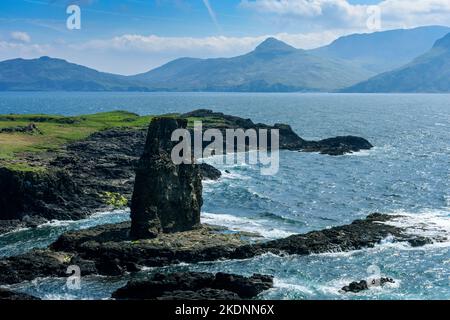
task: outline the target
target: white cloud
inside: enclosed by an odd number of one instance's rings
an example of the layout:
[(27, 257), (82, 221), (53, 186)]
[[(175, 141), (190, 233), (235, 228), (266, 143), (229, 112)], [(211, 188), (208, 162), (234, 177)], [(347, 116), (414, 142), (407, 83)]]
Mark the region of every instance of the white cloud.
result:
[[(278, 17), (294, 19), (298, 23), (304, 25), (315, 25), (317, 28), (323, 26), (340, 28), (357, 29), (366, 28), (367, 22), (371, 15), (368, 11), (369, 5), (352, 4), (345, 0), (241, 0), (240, 6), (261, 13), (267, 13)], [(450, 25), (450, 0), (385, 0), (379, 2), (377, 5), (381, 12), (381, 28), (386, 29), (412, 27), (434, 24)]]
[(133, 74), (143, 72), (161, 65), (174, 59), (182, 57), (212, 58), (217, 57), (230, 57), (248, 53), (268, 37), (275, 37), (297, 48), (309, 49), (321, 46), (329, 43), (344, 33), (338, 33), (334, 31), (326, 32), (297, 34), (281, 33), (264, 35), (252, 37), (227, 37), (223, 36), (211, 37), (162, 37), (154, 35), (123, 35), (108, 39), (99, 39), (77, 44), (60, 41), (55, 41), (50, 44), (38, 44), (10, 41), (0, 41), (0, 60), (20, 57), (25, 58), (36, 58), (43, 55), (62, 58), (77, 63), (92, 67), (98, 70), (122, 74)]
[(145, 36), (141, 35), (122, 35), (111, 39), (93, 40), (79, 46), (73, 46), (74, 49), (116, 50), (124, 52), (137, 51), (151, 53), (177, 54), (180, 56), (192, 55), (196, 57), (229, 56), (245, 53), (253, 49), (260, 43), (269, 37), (275, 37), (296, 47), (306, 49), (317, 47), (328, 43), (337, 38), (342, 33), (334, 31), (326, 32), (298, 34), (278, 33), (252, 37), (234, 37), (218, 36), (197, 38), (191, 37), (162, 37), (154, 35)]
[(30, 35), (25, 32), (17, 31), (13, 31), (15, 32), (11, 32), (10, 36), (13, 41), (21, 42), (25, 43), (29, 43), (31, 42), (31, 38)]

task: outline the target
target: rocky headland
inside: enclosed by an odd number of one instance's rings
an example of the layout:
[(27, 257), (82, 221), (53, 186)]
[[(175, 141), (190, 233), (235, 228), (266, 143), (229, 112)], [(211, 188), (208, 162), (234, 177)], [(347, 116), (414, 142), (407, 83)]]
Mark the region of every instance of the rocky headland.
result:
[[(127, 207), (131, 202), (135, 176), (135, 171), (145, 147), (147, 132), (145, 125), (152, 119), (124, 112), (110, 113), (104, 121), (102, 114), (72, 118), (44, 116), (29, 117), (24, 120), (33, 120), (33, 124), (22, 126), (13, 126), (20, 118), (11, 115), (0, 118), (8, 124), (5, 139), (17, 138), (17, 134), (27, 135), (34, 144), (36, 137), (49, 140), (48, 133), (39, 130), (40, 124), (53, 125), (56, 130), (72, 130), (68, 143), (47, 148), (43, 146), (35, 146), (40, 152), (30, 151), (15, 153), (13, 159), (8, 161), (0, 160), (0, 234), (22, 227), (33, 227), (49, 220), (76, 220), (84, 218), (97, 211), (104, 211), (119, 207)], [(369, 141), (359, 137), (338, 137), (317, 141), (307, 141), (298, 136), (289, 125), (281, 124), (272, 125), (256, 124), (250, 120), (202, 109), (178, 116), (188, 122), (187, 127), (192, 130), (192, 123), (197, 120), (203, 122), (203, 130), (216, 129), (223, 131), (227, 129), (278, 129), (280, 133), (280, 149), (338, 155), (373, 148)], [(199, 169), (204, 179), (220, 179), (220, 171), (206, 164), (200, 164)], [(72, 135), (78, 134), (77, 128), (86, 124), (93, 126), (86, 128), (94, 132), (86, 137), (72, 141)]]
[[(269, 241), (264, 241), (254, 235), (236, 232), (228, 232), (220, 227), (200, 224), (200, 211), (202, 204), (202, 171), (207, 171), (209, 176), (218, 177), (217, 169), (197, 163), (174, 165), (169, 156), (174, 143), (170, 140), (172, 130), (188, 127), (192, 113), (182, 117), (164, 117), (153, 119), (146, 134), (136, 129), (131, 136), (136, 138), (129, 141), (130, 131), (107, 131), (96, 133), (85, 140), (68, 145), (65, 154), (49, 160), (67, 169), (67, 184), (57, 186), (44, 182), (48, 192), (61, 189), (69, 199), (71, 192), (93, 190), (100, 186), (100, 190), (118, 191), (131, 199), (131, 222), (105, 225), (65, 233), (47, 249), (36, 249), (21, 255), (0, 259), (0, 285), (14, 284), (42, 277), (67, 277), (67, 267), (75, 265), (80, 268), (82, 276), (89, 275), (119, 276), (129, 272), (137, 272), (146, 267), (160, 267), (182, 263), (193, 263), (226, 259), (248, 259), (265, 253), (295, 255), (356, 250), (373, 247), (389, 237), (391, 241), (408, 243), (413, 246), (420, 246), (444, 239), (433, 239), (414, 235), (401, 228), (388, 223), (400, 217), (376, 213), (350, 224)], [(112, 295), (116, 299), (245, 299), (253, 297), (272, 286), (272, 277), (256, 275), (249, 278), (221, 273), (215, 274), (184, 273), (164, 275), (158, 274), (144, 280), (132, 281)], [(283, 147), (297, 149), (304, 140), (295, 135), (289, 127), (283, 126), (282, 137)], [(206, 113), (241, 126), (250, 124), (249, 120), (208, 112)], [(101, 206), (101, 201), (88, 193), (75, 196), (89, 200), (84, 203), (83, 210), (95, 205)], [(23, 187), (39, 190), (37, 185), (17, 184), (16, 191)], [(60, 197), (58, 201), (76, 206), (77, 201)], [(363, 289), (363, 284), (350, 284), (347, 291)], [(28, 180), (37, 173), (24, 173)], [(140, 156), (133, 154), (135, 148), (140, 148)], [(146, 137), (143, 147), (137, 142)], [(59, 210), (69, 210), (52, 203)], [(33, 193), (29, 201), (37, 201)]]

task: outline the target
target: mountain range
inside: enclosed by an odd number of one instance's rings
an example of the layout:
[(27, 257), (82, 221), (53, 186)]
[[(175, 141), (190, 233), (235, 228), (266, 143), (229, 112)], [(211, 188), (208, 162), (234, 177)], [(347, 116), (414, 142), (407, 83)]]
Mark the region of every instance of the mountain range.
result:
[(366, 93), (370, 92), (383, 93), (417, 93), (415, 92), (429, 93), (450, 92), (450, 33), (436, 42), (432, 49), (402, 67), (389, 72), (383, 73), (342, 91), (345, 92), (359, 92)]
[(450, 29), (446, 27), (432, 26), (413, 29), (395, 30), (365, 34), (358, 34), (342, 37), (327, 46), (312, 50), (297, 49), (274, 38), (268, 38), (251, 52), (237, 57), (208, 59), (188, 58), (177, 59), (150, 71), (132, 76), (117, 75), (98, 71), (60, 59), (45, 57), (30, 60), (16, 59), (0, 62), (0, 91), (225, 91), (248, 92), (402, 92), (450, 92), (449, 63), (450, 50), (447, 45)]
[(313, 55), (304, 50), (295, 48), (274, 38), (268, 38), (253, 51), (247, 54), (232, 58), (198, 59), (184, 58), (173, 61), (149, 72), (132, 77), (132, 78), (145, 83), (158, 90), (183, 91), (253, 91), (259, 92), (270, 91), (330, 91), (348, 86), (357, 82), (368, 78), (372, 73), (345, 61), (329, 58), (324, 58)]
[(341, 37), (334, 41), (329, 45), (309, 51), (312, 54), (324, 57), (336, 58), (351, 62), (377, 74), (395, 69), (404, 65), (428, 51), (433, 45), (435, 41), (443, 37), (450, 32), (450, 28), (441, 26), (428, 26), (411, 29), (402, 29), (377, 32), (366, 34), (355, 34)]

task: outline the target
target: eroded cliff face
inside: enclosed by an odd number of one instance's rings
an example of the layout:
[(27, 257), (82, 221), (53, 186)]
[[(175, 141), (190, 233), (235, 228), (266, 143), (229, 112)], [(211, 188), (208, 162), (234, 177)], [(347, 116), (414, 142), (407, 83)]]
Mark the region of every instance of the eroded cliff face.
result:
[(0, 220), (5, 220), (22, 219), (27, 216), (33, 216), (38, 215), (43, 218), (50, 219), (57, 217), (61, 219), (71, 219), (71, 214), (70, 210), (73, 206), (73, 202), (70, 199), (77, 195), (80, 191), (72, 181), (70, 176), (64, 172), (60, 170), (37, 172), (15, 171), (5, 168), (0, 168)]
[(143, 154), (137, 165), (135, 183), (131, 206), (131, 215), (132, 223), (130, 235), (133, 239), (152, 238), (163, 232), (169, 233), (194, 229), (200, 225), (200, 211), (202, 204), (202, 179), (199, 167), (195, 164), (185, 164), (175, 165), (171, 158), (171, 152), (177, 142), (171, 142), (171, 134), (177, 129), (187, 129), (187, 119), (161, 118), (156, 118), (150, 124)]

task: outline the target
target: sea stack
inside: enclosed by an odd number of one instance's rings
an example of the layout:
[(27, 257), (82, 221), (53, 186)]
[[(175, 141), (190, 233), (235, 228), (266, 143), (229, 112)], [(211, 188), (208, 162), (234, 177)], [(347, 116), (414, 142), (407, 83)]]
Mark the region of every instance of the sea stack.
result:
[(171, 141), (171, 136), (175, 129), (187, 129), (187, 120), (172, 118), (155, 118), (150, 124), (143, 154), (140, 159), (136, 171), (136, 175), (131, 207), (131, 218), (132, 222), (130, 236), (134, 239), (154, 238), (161, 232), (167, 233), (191, 230), (200, 225), (200, 211), (202, 204), (202, 186), (200, 170), (196, 163), (175, 165), (171, 158), (171, 151), (178, 141)]

